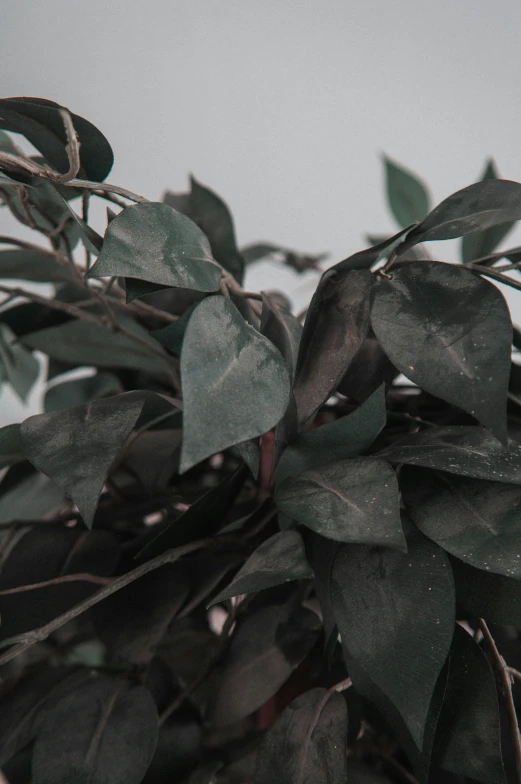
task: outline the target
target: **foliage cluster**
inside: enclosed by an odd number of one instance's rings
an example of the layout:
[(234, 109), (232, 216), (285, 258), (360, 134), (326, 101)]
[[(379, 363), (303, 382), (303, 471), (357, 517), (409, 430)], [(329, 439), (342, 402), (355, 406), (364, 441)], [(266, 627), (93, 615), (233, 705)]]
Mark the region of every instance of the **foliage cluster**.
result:
[[(110, 144), (95, 126), (52, 101), (32, 98), (0, 99), (0, 197), (5, 209), (45, 238), (44, 245), (1, 236), (0, 376), (24, 401), (41, 373), (45, 374), (44, 412), (0, 429), (0, 767), (11, 784), (211, 784), (381, 784), (391, 782), (504, 784), (521, 780), (521, 746), (516, 713), (520, 702), (521, 630), (521, 369), (515, 358), (521, 339), (496, 281), (520, 289), (521, 248), (495, 250), (521, 216), (521, 184), (500, 178), (490, 161), (481, 179), (431, 207), (429, 191), (417, 176), (385, 158), (388, 202), (400, 228), (393, 237), (371, 237), (370, 246), (324, 270), (306, 314), (294, 315), (284, 294), (244, 289), (245, 267), (267, 257), (301, 271), (320, 267), (323, 257), (264, 243), (238, 248), (232, 217), (223, 200), (192, 177), (189, 193), (167, 193), (160, 204), (106, 182), (113, 160)], [(461, 238), (461, 263), (431, 259), (424, 242)], [(104, 237), (88, 221), (92, 199), (109, 201)], [(29, 140), (38, 154), (24, 154), (16, 144), (17, 134)]]

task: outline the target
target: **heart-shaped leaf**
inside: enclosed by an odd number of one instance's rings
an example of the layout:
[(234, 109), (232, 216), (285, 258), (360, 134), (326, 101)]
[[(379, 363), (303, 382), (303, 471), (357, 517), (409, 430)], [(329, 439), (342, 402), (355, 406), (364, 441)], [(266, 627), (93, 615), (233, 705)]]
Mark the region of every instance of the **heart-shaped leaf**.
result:
[(390, 208), (398, 224), (404, 228), (415, 222), (423, 220), (429, 211), (430, 205), (430, 196), (425, 186), (418, 177), (389, 158), (385, 155), (383, 159), (385, 170), (387, 197)]
[(413, 246), (420, 242), (452, 239), (520, 219), (521, 215), (521, 183), (500, 179), (487, 179), (464, 188), (451, 195), (434, 208), (421, 223), (410, 231), (406, 238), (397, 249), (398, 255), (402, 255)]
[(142, 686), (128, 687), (125, 682), (106, 676), (98, 676), (62, 698), (48, 714), (36, 739), (33, 755), (32, 780), (33, 784), (56, 784), (60, 782), (89, 782), (93, 784), (140, 784), (152, 759), (157, 744), (158, 730), (157, 710), (150, 692)]
[(276, 474), (276, 483), (278, 484), (288, 477), (330, 462), (359, 456), (370, 447), (386, 423), (385, 390), (383, 384), (357, 409), (352, 413), (309, 431), (301, 433), (295, 442), (287, 446), (278, 464)]
[(248, 559), (228, 587), (222, 591), (212, 600), (212, 605), (238, 595), (253, 593), (290, 581), (313, 578), (313, 571), (307, 561), (301, 536), (297, 531), (287, 530), (274, 535), (261, 544)]
[(88, 277), (99, 277), (116, 276), (127, 277), (159, 286), (178, 287), (207, 292), (218, 291), (222, 272), (220, 267), (213, 261), (209, 243), (202, 231), (188, 218), (167, 205), (159, 203), (141, 203), (125, 208), (109, 224), (98, 259), (88, 272)]
[(408, 511), (416, 525), (427, 536), (453, 555), (479, 568), (512, 577), (521, 578), (521, 487), (504, 483), (465, 478), (445, 473), (429, 471), (415, 468), (403, 473), (401, 481), (402, 495)]
[(255, 784), (344, 784), (347, 780), (346, 756), (347, 734), (347, 710), (344, 698), (336, 691), (328, 691), (323, 688), (313, 688), (298, 697), (286, 708), (263, 738), (257, 755), (255, 777)]
[(67, 493), (78, 507), (86, 525), (91, 527), (99, 498), (109, 469), (119, 450), (130, 434), (143, 409), (144, 397), (139, 393), (132, 392), (105, 399), (98, 400), (70, 409), (30, 417), (22, 423), (20, 433), (23, 452), (35, 467), (48, 476)]
[(521, 484), (521, 446), (514, 440), (509, 440), (507, 448), (503, 447), (489, 432), (480, 427), (448, 426), (449, 427), (429, 428), (420, 432), (405, 436), (376, 455), (393, 464), (410, 464), (475, 478), (492, 480), (512, 484)]
[(321, 535), (337, 541), (381, 545), (406, 550), (406, 543), (401, 525), (399, 493), (395, 472), (386, 462), (370, 457), (361, 457), (353, 460), (339, 460), (286, 479), (278, 487), (275, 494), (276, 503), (281, 510)]
[[(464, 263), (485, 257), (492, 253), (514, 227), (515, 222), (510, 222), (491, 227), (483, 231), (465, 235), (462, 239), (461, 248), (461, 256)], [(481, 180), (499, 179), (499, 175), (496, 168), (494, 160), (491, 157), (486, 164)]]
[(213, 454), (238, 443), (260, 435), (275, 426), (285, 413), (289, 400), (289, 374), (283, 358), (271, 342), (246, 323), (230, 300), (220, 296), (205, 298), (195, 309), (186, 329), (181, 355), (181, 371), (184, 406), (184, 437), (181, 462), (182, 472)]
[[(342, 641), (349, 654), (400, 713), (417, 746), (422, 749), (425, 725), (435, 685), (448, 653), (453, 635), (455, 608), (453, 578), (447, 557), (438, 546), (425, 538), (408, 541), (409, 552), (405, 554), (393, 550), (356, 545), (344, 545), (339, 548), (332, 568), (331, 587), (334, 614)], [(353, 672), (354, 686), (364, 694), (363, 684), (358, 684)]]
[(373, 278), (369, 270), (345, 270), (333, 269), (325, 272), (311, 301), (304, 326), (299, 349), (296, 374), (293, 391), (300, 425), (304, 426), (336, 389), (354, 357), (364, 341), (369, 328), (369, 301)]
[(502, 441), (506, 440), (506, 405), (510, 367), (512, 328), (508, 307), (504, 298), (496, 286), (476, 276), (469, 270), (438, 262), (418, 262), (408, 264), (394, 273), (392, 279), (382, 279), (374, 286), (371, 320), (374, 331), (384, 350), (397, 369), (426, 391), (470, 413), (491, 430)]

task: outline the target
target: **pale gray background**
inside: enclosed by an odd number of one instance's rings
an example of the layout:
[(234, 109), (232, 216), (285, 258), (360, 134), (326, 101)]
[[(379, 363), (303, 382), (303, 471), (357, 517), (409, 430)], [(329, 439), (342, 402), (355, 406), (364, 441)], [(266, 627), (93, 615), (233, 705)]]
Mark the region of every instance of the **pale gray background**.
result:
[[(479, 177), (486, 156), (493, 155), (503, 177), (521, 181), (520, 130), (521, 46), (521, 3), (517, 0), (438, 0), (434, 3), (408, 0), (146, 0), (0, 0), (0, 71), (3, 96), (29, 95), (52, 98), (99, 125), (114, 147), (116, 162), (109, 180), (158, 200), (164, 188), (185, 189), (189, 172), (224, 196), (233, 210), (240, 243), (264, 239), (306, 251), (331, 251), (331, 263), (364, 246), (365, 231), (384, 233), (394, 229), (383, 195), (381, 151), (420, 173), (430, 186), (436, 202)], [(300, 308), (311, 294), (318, 275), (299, 277), (265, 263), (249, 277), (251, 287), (285, 287)], [(0, 424), (28, 415), (7, 391), (0, 395)], [(453, 243), (437, 244), (435, 250), (448, 260), (456, 258)], [(514, 312), (521, 319), (521, 298), (508, 296)], [(41, 390), (32, 394), (29, 410), (38, 410)], [(519, 229), (507, 243), (521, 242)], [(9, 228), (2, 213), (0, 231)]]

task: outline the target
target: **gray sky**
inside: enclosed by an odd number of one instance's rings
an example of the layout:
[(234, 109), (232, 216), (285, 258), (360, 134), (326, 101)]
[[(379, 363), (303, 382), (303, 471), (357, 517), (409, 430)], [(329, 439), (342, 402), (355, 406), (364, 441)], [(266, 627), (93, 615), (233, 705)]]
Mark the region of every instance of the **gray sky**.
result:
[[(419, 173), (430, 186), (435, 203), (479, 177), (486, 157), (493, 154), (503, 177), (521, 181), (519, 100), (521, 83), (521, 3), (517, 0), (437, 0), (436, 4), (413, 0), (298, 0), (146, 0), (2, 0), (0, 35), (1, 94), (49, 97), (94, 122), (110, 140), (117, 160), (109, 180), (157, 200), (165, 187), (184, 190), (189, 172), (221, 194), (233, 209), (240, 243), (263, 238), (305, 251), (330, 251), (332, 262), (364, 247), (364, 232), (384, 233), (395, 229), (384, 202), (381, 151)], [(267, 263), (255, 272), (248, 285), (287, 288), (298, 305), (309, 297), (316, 277), (298, 278)], [(0, 396), (0, 423), (25, 415), (5, 391)], [(456, 258), (453, 243), (437, 244), (435, 250), (448, 260)], [(513, 312), (521, 317), (521, 299), (509, 297)], [(39, 391), (31, 399), (31, 411), (38, 405)], [(0, 216), (0, 230), (7, 230), (6, 216)], [(508, 243), (521, 242), (518, 229)]]

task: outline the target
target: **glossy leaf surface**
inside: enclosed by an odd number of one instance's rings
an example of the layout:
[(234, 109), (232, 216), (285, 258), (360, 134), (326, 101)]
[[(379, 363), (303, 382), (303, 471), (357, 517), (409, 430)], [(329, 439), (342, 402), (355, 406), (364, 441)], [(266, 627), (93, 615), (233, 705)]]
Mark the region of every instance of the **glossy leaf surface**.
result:
[(440, 262), (420, 262), (408, 264), (397, 270), (390, 280), (381, 280), (374, 287), (371, 320), (374, 331), (384, 350), (397, 369), (426, 391), (470, 413), (502, 440), (506, 440), (506, 404), (510, 366), (510, 352), (512, 328), (508, 306), (496, 286), (479, 278), (470, 271)]
[(181, 356), (181, 372), (184, 402), (184, 438), (181, 465), (182, 472), (214, 453), (261, 434), (275, 426), (285, 413), (289, 400), (289, 375), (283, 358), (271, 342), (246, 323), (234, 305), (226, 297), (208, 297), (195, 308), (186, 330)]

